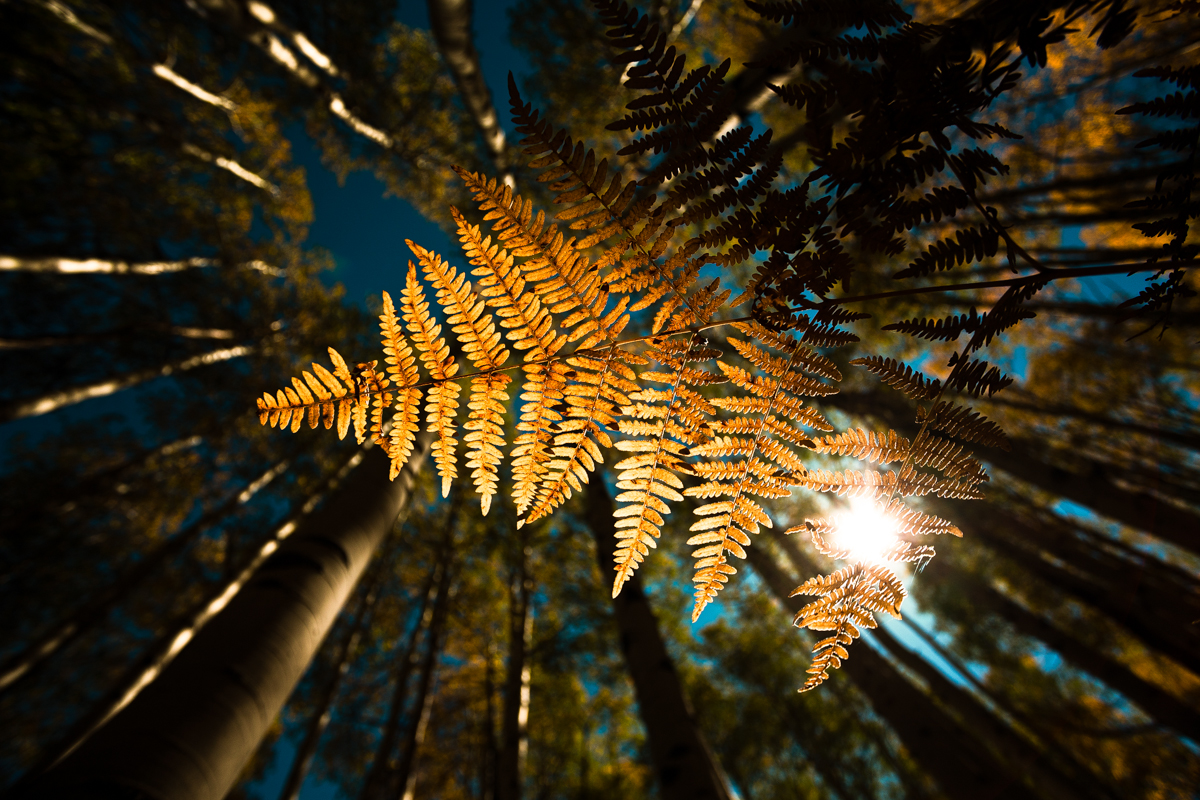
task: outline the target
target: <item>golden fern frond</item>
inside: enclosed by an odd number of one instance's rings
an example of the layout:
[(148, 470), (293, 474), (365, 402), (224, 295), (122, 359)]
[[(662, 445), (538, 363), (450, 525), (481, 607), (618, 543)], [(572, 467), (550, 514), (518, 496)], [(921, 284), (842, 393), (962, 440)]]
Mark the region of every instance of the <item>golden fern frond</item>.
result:
[(737, 322), (734, 327), (772, 348), (790, 354), (794, 354), (794, 363), (808, 371), (821, 377), (835, 381), (841, 381), (843, 377), (835, 362), (817, 353), (804, 343), (796, 340), (785, 333), (773, 331), (756, 321)]
[(905, 535), (941, 535), (946, 534), (961, 538), (963, 533), (959, 528), (949, 521), (939, 517), (915, 510), (909, 507), (899, 498), (893, 498), (882, 508), (882, 513), (893, 520), (898, 534)]
[(831, 632), (835, 635), (815, 642), (813, 662), (807, 671), (809, 676), (801, 691), (811, 690), (826, 680), (830, 669), (837, 669), (849, 655), (847, 648), (859, 634), (859, 628), (877, 628), (874, 614), (883, 612), (900, 619), (899, 607), (907, 593), (896, 574), (889, 567), (858, 562), (829, 575), (811, 578), (792, 592), (792, 596), (815, 595), (819, 598), (799, 610), (792, 621), (796, 627)]
[(464, 250), (471, 263), (477, 267), (472, 274), (479, 278), (480, 293), (487, 305), (493, 308), (515, 349), (524, 352), (526, 379), (521, 397), (524, 401), (512, 450), (513, 496), (520, 517), (535, 499), (537, 487), (548, 466), (552, 424), (563, 419), (557, 407), (563, 398), (567, 368), (561, 361), (546, 363), (562, 349), (568, 337), (557, 333), (551, 317), (535, 293), (529, 292), (520, 267), (506, 250), (483, 236), (479, 228), (468, 223), (457, 209), (451, 209)]
[[(333, 373), (321, 365), (313, 362), (313, 373), (303, 372), (303, 379), (292, 377), (292, 386), (281, 389), (274, 395), (267, 393), (257, 400), (260, 423), (298, 431), (307, 418), (310, 427), (315, 428), (322, 419), (327, 430), (337, 421), (339, 438), (344, 438), (353, 420), (361, 415), (364, 420), (371, 398), (369, 392), (360, 391), (359, 383), (350, 372), (344, 360), (333, 348), (328, 348), (334, 368)], [(365, 439), (365, 422), (361, 433), (356, 429), (360, 445)]]
[(619, 408), (629, 405), (628, 393), (638, 391), (635, 374), (629, 364), (645, 365), (645, 359), (610, 345), (601, 357), (574, 355), (565, 359), (572, 369), (571, 382), (564, 390), (566, 409), (565, 419), (555, 425), (551, 460), (538, 492), (538, 496), (524, 521), (518, 523), (532, 522), (547, 515), (572, 495), (572, 490), (579, 491), (596, 464), (604, 462), (599, 447), (612, 448), (612, 441), (605, 429), (616, 430)]
[(776, 498), (789, 495), (793, 485), (800, 485), (808, 472), (799, 453), (790, 446), (809, 447), (810, 439), (794, 425), (829, 427), (822, 417), (803, 406), (802, 395), (827, 395), (837, 390), (805, 371), (837, 376), (836, 367), (807, 347), (787, 337), (771, 333), (762, 326), (746, 325), (741, 330), (784, 355), (775, 355), (754, 344), (730, 336), (728, 340), (736, 352), (764, 374), (758, 374), (720, 360), (717, 367), (748, 396), (729, 398), (712, 404), (742, 414), (713, 423), (714, 438), (691, 449), (693, 455), (703, 460), (692, 467), (706, 481), (684, 491), (687, 496), (712, 498), (724, 496), (727, 500), (702, 506), (695, 511), (700, 518), (693, 526), (689, 544), (702, 545), (692, 553), (696, 559), (694, 621), (735, 571), (726, 558), (729, 553), (744, 559), (744, 548), (761, 526), (772, 526), (769, 517), (753, 497)]
[(624, 412), (634, 419), (620, 419), (620, 431), (635, 438), (618, 442), (617, 449), (634, 454), (615, 465), (620, 472), (617, 485), (622, 491), (615, 500), (622, 505), (615, 513), (617, 546), (614, 555), (616, 570), (612, 594), (616, 597), (659, 538), (665, 515), (671, 513), (667, 501), (681, 501), (683, 485), (679, 473), (691, 472), (683, 458), (688, 448), (705, 440), (709, 433), (709, 420), (716, 410), (703, 396), (688, 387), (708, 385), (723, 381), (720, 376), (690, 367), (688, 363), (710, 359), (719, 353), (707, 348), (694, 348), (695, 334), (685, 342), (665, 340), (650, 348), (650, 357), (671, 371), (644, 371), (640, 376), (641, 380), (670, 386), (668, 390), (644, 388), (629, 395), (632, 404)]
[(419, 375), (412, 349), (405, 338), (390, 295), (385, 290), (382, 294), (383, 306), (380, 322), (385, 359), (386, 371), (395, 387), (395, 412), (386, 451), (391, 459), (390, 479), (394, 480), (411, 455), (419, 426), (421, 390), (415, 386), (419, 381)]
[(513, 255), (529, 258), (521, 266), (522, 274), (551, 313), (567, 315), (560, 326), (569, 332), (566, 342), (577, 342), (577, 349), (587, 349), (606, 341), (613, 342), (628, 322), (629, 296), (622, 296), (613, 312), (607, 310), (610, 293), (600, 275), (600, 271), (584, 254), (577, 251), (575, 240), (565, 238), (555, 225), (544, 228), (545, 220), (541, 212), (534, 218), (529, 202), (524, 201), (508, 187), (472, 173), (460, 172), (486, 211), (485, 219), (490, 219), (498, 242), (510, 248)]
[(435, 254), (406, 239), (424, 269), (427, 277), (437, 290), (437, 300), (447, 314), (447, 322), (457, 337), (464, 352), (481, 373), (471, 378), (472, 393), (468, 402), (469, 416), (463, 427), (469, 432), (464, 437), (468, 452), (467, 466), (473, 468), (472, 477), (481, 498), (482, 514), (487, 515), (498, 484), (498, 470), (505, 442), (503, 430), (505, 403), (510, 397), (505, 390), (511, 378), (498, 371), (509, 357), (491, 314), (486, 311), (486, 305), (468, 285), (466, 277)]
[(868, 496), (874, 499), (888, 495), (896, 490), (899, 484), (898, 474), (892, 470), (882, 473), (871, 470), (860, 471), (856, 470), (834, 471), (818, 469), (809, 471), (802, 479), (801, 485), (805, 488), (813, 491), (831, 493), (839, 496), (856, 497)]
[(864, 367), (869, 371), (881, 377), (884, 383), (898, 390), (913, 400), (929, 399), (938, 395), (941, 389), (940, 382), (927, 376), (903, 363), (892, 359), (878, 356), (872, 356), (850, 360), (850, 364)]
[(442, 480), (442, 496), (447, 497), (453, 479), (457, 477), (455, 423), (460, 387), (454, 379), (460, 370), (441, 334), (441, 326), (430, 317), (429, 304), (417, 275), (415, 265), (409, 260), (402, 305), (404, 320), (423, 364), (434, 380), (434, 384), (429, 390), (426, 409), (427, 430), (436, 434), (430, 450)]
[(946, 477), (961, 480), (971, 485), (989, 481), (989, 477), (981, 465), (963, 445), (944, 439), (924, 430), (918, 434), (911, 451), (911, 463), (918, 467), (929, 467), (941, 471)]

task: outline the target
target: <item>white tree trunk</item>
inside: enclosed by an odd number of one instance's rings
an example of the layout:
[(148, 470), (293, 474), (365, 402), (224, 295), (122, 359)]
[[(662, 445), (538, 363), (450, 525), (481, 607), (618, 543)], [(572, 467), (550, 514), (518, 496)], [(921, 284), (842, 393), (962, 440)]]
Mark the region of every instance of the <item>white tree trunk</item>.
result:
[(329, 504), (306, 520), (148, 688), (83, 745), (54, 768), (27, 793), (26, 797), (97, 798), (134, 794), (155, 800), (220, 800), (232, 788), (341, 610), (374, 552), (412, 496), (415, 478), (428, 450), (429, 436), (423, 433), (412, 458), (394, 482), (388, 482), (387, 457), (377, 448), (367, 453), (363, 465)]

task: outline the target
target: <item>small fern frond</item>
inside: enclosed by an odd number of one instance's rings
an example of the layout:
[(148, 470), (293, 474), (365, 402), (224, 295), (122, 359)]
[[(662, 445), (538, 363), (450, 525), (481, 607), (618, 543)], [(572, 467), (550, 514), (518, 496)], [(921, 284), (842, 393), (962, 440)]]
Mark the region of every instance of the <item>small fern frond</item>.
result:
[(809, 676), (801, 691), (811, 690), (826, 680), (830, 669), (837, 669), (849, 655), (847, 648), (859, 634), (859, 628), (877, 628), (876, 613), (887, 613), (895, 618), (900, 619), (900, 607), (907, 593), (895, 572), (888, 566), (857, 562), (830, 575), (811, 578), (792, 592), (792, 596), (815, 595), (819, 597), (796, 613), (793, 623), (796, 627), (833, 632), (833, 636), (818, 641), (813, 648), (813, 662), (807, 671)]
[(860, 460), (881, 463), (886, 463), (903, 460), (911, 451), (910, 441), (891, 430), (881, 434), (860, 428), (846, 431), (836, 435), (823, 437), (815, 441), (813, 448), (815, 452), (833, 455), (854, 457)]
[(460, 370), (441, 334), (441, 326), (432, 319), (422, 285), (417, 276), (415, 265), (409, 260), (402, 305), (403, 317), (423, 364), (435, 383), (429, 390), (426, 408), (426, 430), (437, 434), (431, 446), (431, 453), (442, 481), (442, 496), (447, 498), (452, 481), (457, 477), (456, 450), (457, 445), (455, 419), (459, 403), (460, 386), (454, 379)]
[[(392, 393), (386, 389), (391, 383), (384, 375), (376, 370), (377, 361), (357, 364), (357, 379), (361, 393), (371, 398), (369, 428), (374, 443), (389, 448), (388, 441), (383, 432), (383, 413), (391, 405)], [(357, 411), (354, 420), (356, 436), (360, 444), (364, 441), (367, 428), (367, 407), (364, 403)], [(390, 450), (386, 450), (391, 457)]]
[(884, 383), (896, 389), (911, 399), (916, 400), (928, 399), (937, 396), (942, 389), (939, 380), (929, 378), (919, 371), (910, 367), (902, 362), (878, 356), (871, 356), (850, 360), (850, 364), (863, 367), (874, 374), (880, 376)]
[(501, 326), (517, 351), (524, 351), (526, 379), (521, 397), (525, 402), (517, 426), (518, 432), (512, 453), (513, 495), (520, 517), (534, 500), (537, 486), (548, 467), (551, 424), (562, 419), (557, 407), (564, 397), (566, 366), (561, 362), (546, 363), (562, 349), (568, 337), (557, 333), (551, 317), (535, 293), (528, 291), (522, 269), (505, 249), (485, 238), (477, 226), (469, 224), (457, 209), (451, 209), (465, 253), (476, 268), (472, 274), (480, 278), (478, 285), (487, 305), (495, 309)]

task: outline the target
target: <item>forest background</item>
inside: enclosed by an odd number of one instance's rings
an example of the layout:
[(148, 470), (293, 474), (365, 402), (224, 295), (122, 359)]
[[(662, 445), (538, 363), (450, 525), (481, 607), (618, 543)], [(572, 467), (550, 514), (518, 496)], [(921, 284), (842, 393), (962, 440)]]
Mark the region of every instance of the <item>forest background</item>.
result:
[[(499, 123), (480, 113), (478, 86), (450, 67), (472, 42), (429, 31), (427, 7), (381, 3), (102, 3), (0, 2), (4, 78), (0, 261), (4, 514), (0, 554), (0, 640), (0, 770), (17, 789), (82, 741), (150, 681), (254, 574), (278, 542), (352, 471), (359, 448), (305, 431), (289, 437), (258, 426), (250, 400), (334, 346), (352, 358), (371, 359), (379, 290), (400, 291), (409, 237), (455, 261), (448, 205), (471, 206), (452, 165), (515, 178), (522, 192), (538, 192), (520, 166), (506, 112), (504, 73), (513, 69), (526, 99), (604, 154), (621, 145), (605, 127), (627, 103), (595, 12), (587, 4), (541, 0), (477, 6), (472, 32)], [(686, 554), (671, 527), (640, 578), (654, 613), (649, 644), (629, 646), (630, 609), (608, 600), (602, 494), (594, 486), (546, 524), (516, 530), (511, 507), (482, 518), (464, 495), (442, 500), (430, 467), (419, 476), (414, 499), (234, 790), (235, 797), (326, 796), (549, 797), (672, 796), (655, 730), (693, 741), (715, 797), (1192, 797), (1200, 775), (1200, 495), (1195, 303), (1177, 302), (1164, 333), (1157, 313), (1117, 307), (1143, 288), (1141, 277), (1110, 276), (1061, 284), (1032, 304), (1038, 314), (988, 350), (1017, 383), (978, 407), (1008, 430), (1014, 449), (979, 453), (993, 474), (986, 500), (952, 504), (965, 538), (940, 544), (938, 561), (906, 578), (905, 618), (868, 633), (824, 687), (801, 695), (811, 638), (790, 628), (791, 589), (830, 563), (792, 536), (756, 539), (749, 567), (696, 626), (687, 625)], [(1195, 10), (1184, 3), (1137, 6), (1146, 23), (1122, 47), (1099, 50), (1083, 24), (996, 113), (1028, 138), (1004, 151), (1013, 173), (988, 184), (986, 199), (1022, 210), (1013, 234), (1048, 263), (1071, 266), (1150, 253), (1123, 204), (1147, 194), (1163, 164), (1135, 148), (1148, 129), (1116, 110), (1161, 92), (1131, 73), (1150, 64), (1194, 62)], [(708, 1), (645, 6), (693, 57), (747, 62), (771, 29), (740, 4)], [(939, 357), (878, 328), (887, 320), (982, 311), (996, 294), (978, 291), (863, 306), (876, 318), (855, 323), (860, 352), (909, 359), (936, 375)], [(900, 428), (895, 402), (863, 377), (823, 405), (841, 431), (873, 417)], [(639, 660), (654, 659), (664, 646), (678, 706), (647, 703), (637, 687)], [(760, 85), (745, 87), (747, 115), (786, 132), (793, 113)], [(777, 504), (792, 521), (840, 507), (837, 500), (797, 496)], [(936, 21), (961, 10), (952, 3), (916, 3), (916, 18)], [(977, 265), (974, 277), (1006, 275), (1001, 261)], [(461, 34), (465, 5), (441, 3)], [(800, 171), (805, 149), (796, 145), (784, 161)]]

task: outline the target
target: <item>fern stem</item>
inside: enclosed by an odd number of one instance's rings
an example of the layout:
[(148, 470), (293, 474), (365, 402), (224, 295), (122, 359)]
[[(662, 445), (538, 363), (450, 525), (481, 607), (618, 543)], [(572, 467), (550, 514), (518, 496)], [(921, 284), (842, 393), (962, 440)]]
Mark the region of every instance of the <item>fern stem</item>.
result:
[[(796, 310), (817, 310), (830, 305), (839, 305), (898, 297), (935, 293), (1017, 286), (1034, 283), (1075, 278), (1119, 274), (1131, 274), (1141, 272), (1156, 272), (1168, 268), (1155, 263), (1139, 262), (1132, 264), (1116, 264), (1070, 269), (1053, 269), (1048, 272), (1001, 280), (939, 285), (828, 299), (809, 303)], [(1194, 259), (1188, 261), (1172, 262), (1169, 269), (1189, 269), (1200, 265), (1200, 260)]]

